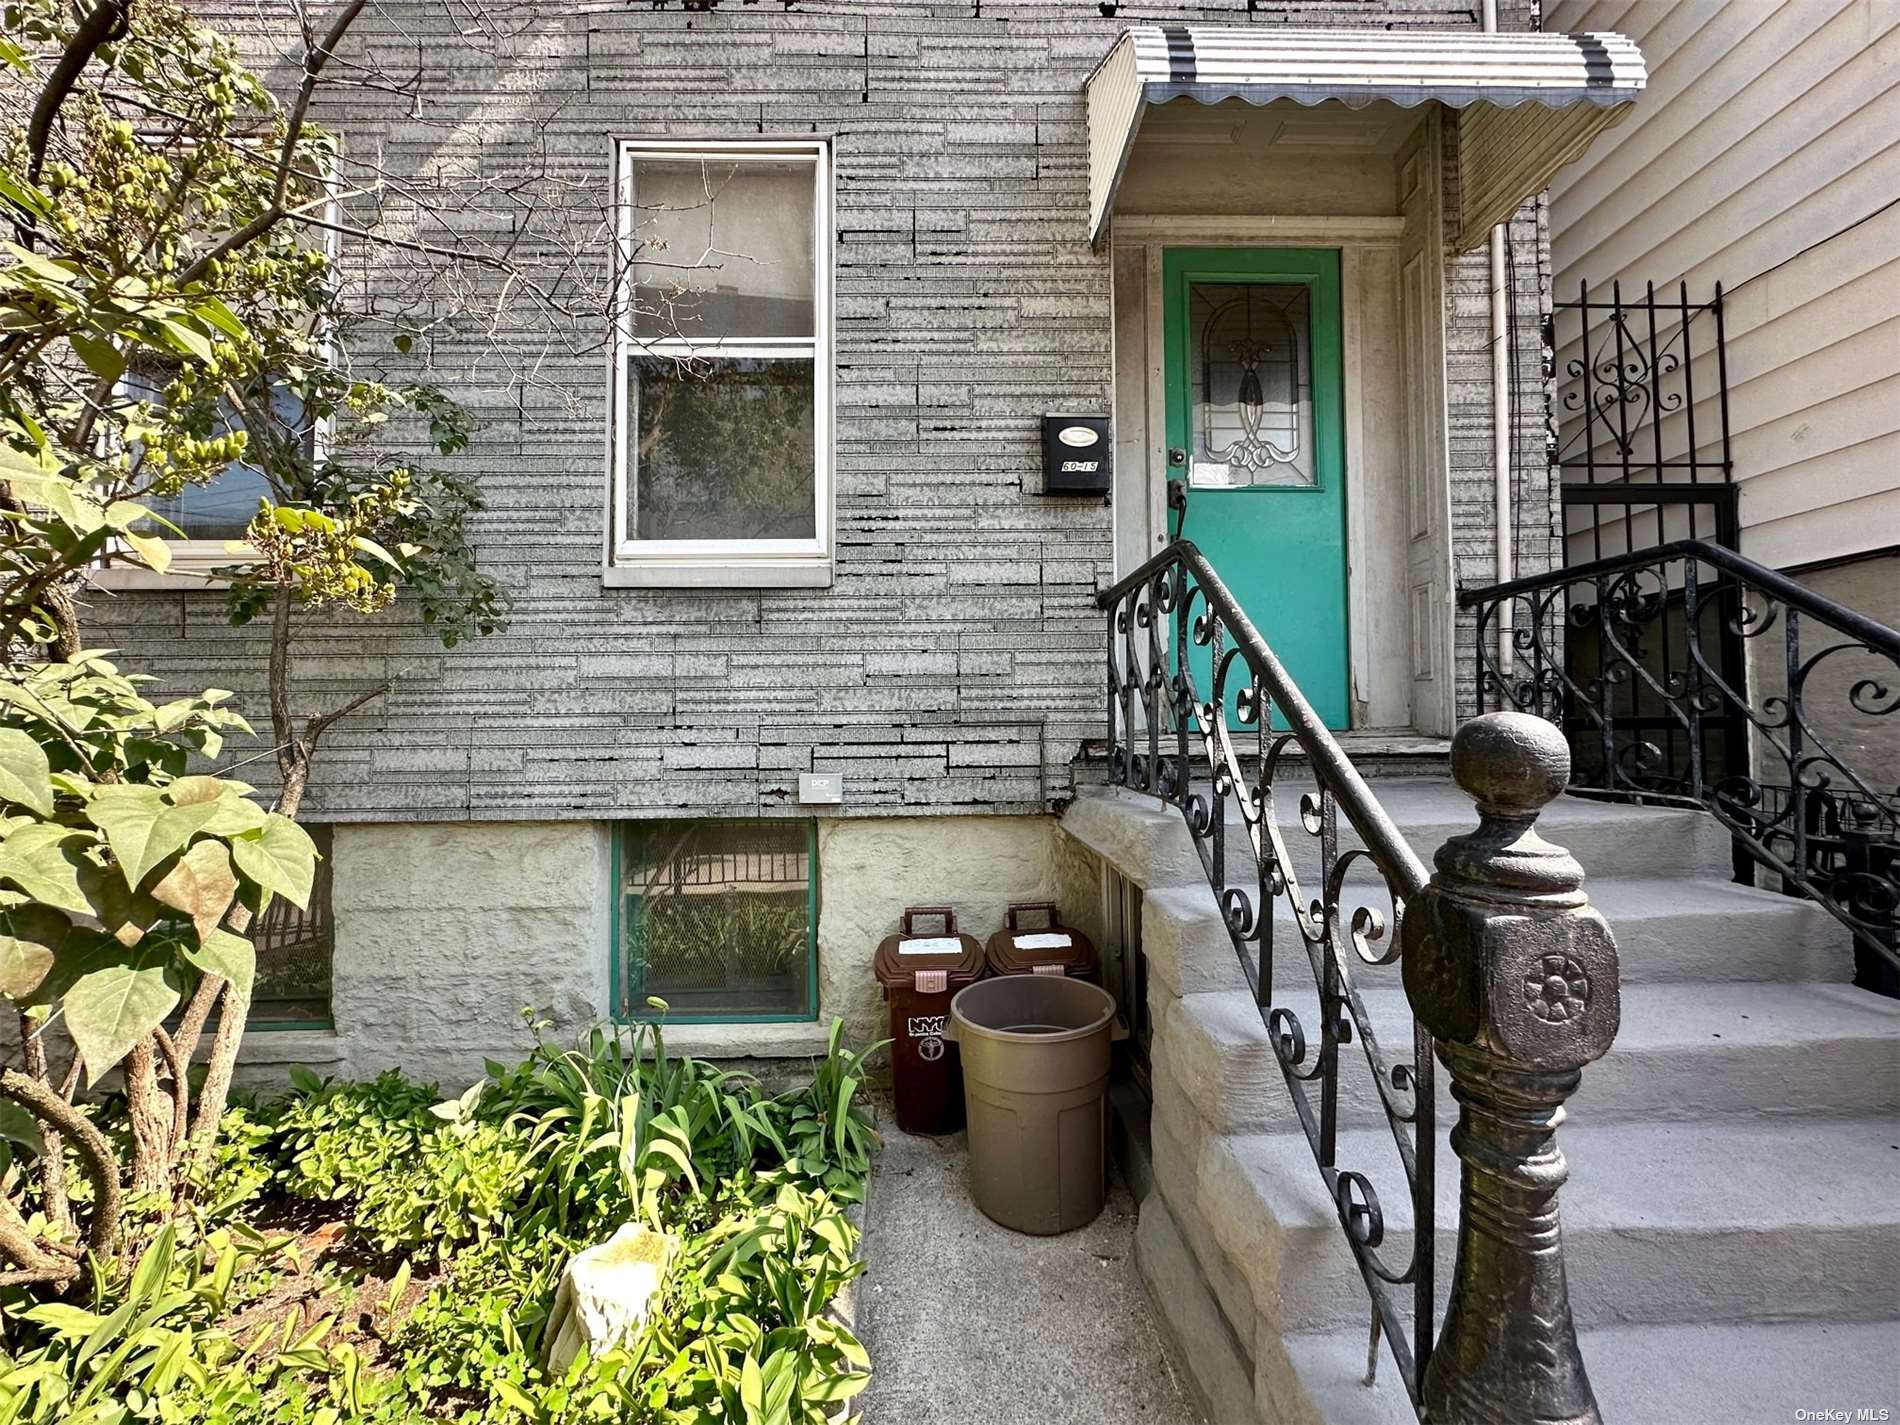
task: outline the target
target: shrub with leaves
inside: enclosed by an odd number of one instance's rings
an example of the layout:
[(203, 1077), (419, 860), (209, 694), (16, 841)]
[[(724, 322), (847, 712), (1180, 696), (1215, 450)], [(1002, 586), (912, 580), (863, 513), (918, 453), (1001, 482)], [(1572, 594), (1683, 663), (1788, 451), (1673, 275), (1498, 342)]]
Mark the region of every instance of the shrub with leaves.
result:
[[(301, 1070), (287, 1099), (230, 1110), (219, 1160), (203, 1184), (202, 1229), (190, 1223), (162, 1228), (134, 1274), (98, 1272), (88, 1306), (0, 1300), (11, 1355), (0, 1367), (0, 1420), (187, 1425), (383, 1425), (622, 1422), (650, 1425), (821, 1425), (867, 1384), (868, 1357), (835, 1312), (840, 1294), (856, 1274), (856, 1230), (843, 1209), (862, 1189), (862, 1172), (839, 1163), (841, 1193), (825, 1189), (788, 1158), (771, 1120), (788, 1106), (818, 1101), (856, 1123), (860, 1060), (835, 1037), (810, 1089), (766, 1101), (752, 1079), (667, 1053), (655, 1030), (629, 1032), (596, 1031), (572, 1051), (541, 1043), (521, 1065), (503, 1066), (453, 1100), (390, 1071), (367, 1083), (330, 1083)], [(635, 1336), (552, 1375), (541, 1364), (549, 1309), (565, 1263), (635, 1213), (643, 1179), (626, 1175), (628, 1098), (645, 1095), (654, 1119), (685, 1109), (686, 1167), (661, 1153), (671, 1170), (641, 1206), (683, 1242), (645, 1327)], [(219, 1213), (253, 1213), (260, 1170), (298, 1199), (339, 1210), (355, 1240), (400, 1259), (384, 1281), (364, 1280), (361, 1268), (302, 1260)]]
[[(225, 731), (246, 727), (216, 691), (155, 706), (142, 695), (140, 680), (93, 651), (66, 662), (0, 668), (0, 996), (19, 1013), (23, 1067), (0, 1070), (0, 1095), (34, 1118), (42, 1137), (37, 1186), (44, 1227), (34, 1234), (0, 1229), (0, 1251), (15, 1272), (50, 1282), (71, 1282), (80, 1266), (68, 1249), (77, 1236), (66, 1178), (68, 1141), (91, 1184), (87, 1242), (98, 1252), (117, 1246), (122, 1169), (116, 1149), (72, 1100), (82, 1066), (93, 1083), (123, 1063), (133, 1190), (167, 1201), (184, 1180), (190, 1140), (208, 1147), (223, 1111), (222, 1096), (207, 1097), (193, 1126), (187, 1065), (210, 1005), (198, 988), (231, 983), (247, 989), (256, 969), (253, 947), (241, 931), (275, 893), (307, 905), (317, 856), (309, 837), (289, 819), (262, 810), (242, 782), (186, 773), (190, 755), (215, 756)], [(62, 1084), (48, 1072), (46, 1036), (57, 1026), (77, 1050)], [(189, 994), (195, 1002), (174, 1036), (161, 1026)]]
[[(466, 446), (470, 422), (438, 386), (376, 373), (351, 352), (362, 314), (349, 309), (326, 234), (339, 146), (308, 120), (313, 94), (362, 5), (341, 5), (322, 34), (306, 28), (287, 103), (246, 66), (234, 40), (206, 28), (174, 0), (18, 1), (0, 13), (0, 411), (0, 994), (22, 1013), (20, 1066), (0, 1073), (0, 1095), (31, 1121), (4, 1134), (34, 1160), (6, 1182), (10, 1215), (0, 1216), (0, 1279), (70, 1285), (83, 1269), (74, 1241), (114, 1249), (123, 1188), (167, 1211), (208, 1174), (250, 1000), (254, 961), (245, 932), (272, 893), (305, 903), (315, 851), (295, 825), (317, 746), (329, 727), (383, 689), (317, 711), (298, 708), (293, 611), (384, 612), (406, 584), (445, 643), (496, 629), (506, 615), (506, 594), (476, 566), (469, 530), (481, 503), (471, 484), (428, 463)], [(173, 528), (154, 508), (229, 477), (238, 462), (265, 490), (256, 519), (222, 571), (233, 622), (265, 618), (270, 747), (278, 784), (268, 812), (237, 781), (186, 775), (190, 755), (216, 759), (224, 732), (248, 729), (217, 690), (158, 705), (81, 638), (84, 590), (102, 562), (170, 570)], [(124, 1066), (124, 1122), (105, 1135), (75, 1103), (81, 1080)], [(194, 1098), (187, 1068), (216, 1014), (207, 1072)], [(69, 1171), (91, 1180), (89, 1221), (75, 1222)], [(68, 1068), (47, 1056), (61, 1030), (78, 1046)]]
[(792, 1178), (807, 1178), (841, 1201), (858, 1201), (879, 1139), (858, 1095), (866, 1079), (864, 1061), (889, 1041), (883, 1041), (854, 1052), (843, 1047), (843, 1021), (833, 1021), (826, 1054), (809, 1085), (783, 1094), (767, 1105), (767, 1117), (777, 1125), (776, 1139), (782, 1146), (785, 1173)]

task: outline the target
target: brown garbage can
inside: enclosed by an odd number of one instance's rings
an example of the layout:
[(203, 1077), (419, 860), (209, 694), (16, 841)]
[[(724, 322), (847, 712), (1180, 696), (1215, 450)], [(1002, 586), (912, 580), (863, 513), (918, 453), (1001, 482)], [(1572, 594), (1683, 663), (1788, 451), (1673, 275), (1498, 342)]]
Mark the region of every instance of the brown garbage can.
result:
[(992, 934), (985, 953), (991, 975), (1033, 974), (1095, 978), (1098, 962), (1093, 944), (1081, 932), (1059, 924), (1059, 910), (1054, 902), (1027, 902), (1008, 906), (1005, 927)]
[[(876, 950), (873, 967), (889, 1007), (895, 1115), (899, 1128), (910, 1133), (938, 1135), (954, 1132), (965, 1123), (959, 1052), (946, 1035), (951, 997), (984, 974), (984, 948), (974, 937), (957, 933), (955, 912), (947, 907), (910, 907), (903, 912), (898, 933), (885, 937)], [(942, 933), (918, 933), (917, 921), (940, 920)]]
[(971, 1190), (979, 1209), (1001, 1225), (1029, 1234), (1050, 1235), (1085, 1226), (1100, 1213), (1106, 1189), (1106, 1100), (1112, 1040), (1125, 1035), (1116, 1022), (1114, 999), (1099, 987), (1068, 976), (1024, 974), (983, 980), (960, 991), (952, 1001), (950, 1034), (962, 1050)]

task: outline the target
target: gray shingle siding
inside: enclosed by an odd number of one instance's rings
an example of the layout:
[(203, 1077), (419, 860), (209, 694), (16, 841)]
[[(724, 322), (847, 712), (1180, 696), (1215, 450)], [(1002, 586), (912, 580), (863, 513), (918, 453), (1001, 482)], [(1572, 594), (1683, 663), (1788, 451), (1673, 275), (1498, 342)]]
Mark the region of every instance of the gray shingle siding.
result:
[[(484, 376), (498, 364), (474, 334), (437, 337), (430, 360), (488, 424), (462, 463), (481, 476), (491, 507), (479, 530), (484, 559), (518, 598), (510, 631), (446, 651), (408, 615), (312, 624), (300, 668), (310, 711), (389, 678), (395, 691), (329, 734), (312, 787), (312, 815), (343, 820), (539, 818), (796, 811), (796, 774), (816, 768), (845, 773), (848, 813), (1039, 810), (1068, 787), (1081, 742), (1099, 734), (1103, 628), (1090, 598), (1111, 570), (1110, 512), (1101, 502), (1041, 497), (1037, 419), (1046, 410), (1108, 409), (1111, 389), (1109, 261), (1087, 247), (1085, 77), (1128, 22), (1468, 27), (1475, 7), (1449, 1), (1124, 6), (1109, 20), (1093, 0), (937, 5), (901, 1), (750, 6), (727, 2), (708, 13), (627, 4), (546, 16), (499, 46), (448, 33), (441, 7), (400, 4), (358, 39), (421, 76), (420, 100), (344, 89), (319, 116), (352, 146), (393, 166), (534, 164), (513, 113), (559, 109), (545, 129), (554, 173), (608, 190), (611, 136), (829, 135), (835, 162), (836, 559), (833, 587), (806, 591), (638, 591), (601, 588), (609, 391), (602, 357), (560, 356), (545, 371), (566, 397)], [(225, 685), (262, 718), (262, 638), (228, 626), (216, 594), (159, 592), (93, 598), (94, 637), (173, 686)], [(1490, 577), (1489, 403), (1482, 254), (1452, 264), (1448, 294), (1452, 468), (1459, 578)], [(1521, 359), (1535, 372), (1548, 265), (1541, 207), (1519, 216)], [(1533, 468), (1544, 452), (1540, 377), (1521, 403), (1520, 445)], [(206, 18), (257, 34), (257, 9), (196, 4)], [(1548, 500), (1540, 467), (1526, 497)]]

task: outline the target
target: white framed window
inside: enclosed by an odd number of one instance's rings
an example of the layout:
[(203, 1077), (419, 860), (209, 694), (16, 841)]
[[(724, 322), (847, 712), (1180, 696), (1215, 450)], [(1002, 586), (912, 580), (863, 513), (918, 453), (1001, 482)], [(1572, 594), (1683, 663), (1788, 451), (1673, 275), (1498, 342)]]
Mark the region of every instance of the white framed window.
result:
[[(250, 520), (257, 514), (261, 500), (280, 498), (260, 467), (242, 458), (229, 462), (221, 474), (207, 482), (186, 485), (170, 496), (146, 495), (138, 501), (167, 524), (149, 523), (144, 531), (165, 538), (172, 559), (162, 575), (123, 558), (125, 545), (111, 543), (90, 576), (96, 585), (109, 589), (220, 587), (212, 571), (250, 564), (256, 552), (243, 539)], [(273, 378), (269, 390), (269, 406), (280, 437), (295, 444), (312, 469), (323, 462), (334, 442), (336, 422), (332, 416), (307, 417), (303, 393)], [(307, 206), (317, 219), (310, 243), (328, 258), (333, 276), (340, 256), (341, 192), (340, 150), (326, 146), (322, 170), (313, 177), (314, 188), (301, 186), (311, 178), (300, 170), (295, 194), (315, 194)], [(116, 399), (159, 401), (175, 373), (163, 367), (133, 365), (119, 378), (114, 394)], [(235, 407), (220, 399), (214, 421), (214, 434), (224, 434), (242, 425)], [(327, 362), (333, 354), (327, 322), (314, 331), (320, 355)]]
[(604, 583), (632, 587), (815, 587), (830, 583), (832, 546), (831, 179), (827, 145), (819, 140), (673, 141), (626, 139), (618, 143), (620, 286), (614, 347), (611, 513)]

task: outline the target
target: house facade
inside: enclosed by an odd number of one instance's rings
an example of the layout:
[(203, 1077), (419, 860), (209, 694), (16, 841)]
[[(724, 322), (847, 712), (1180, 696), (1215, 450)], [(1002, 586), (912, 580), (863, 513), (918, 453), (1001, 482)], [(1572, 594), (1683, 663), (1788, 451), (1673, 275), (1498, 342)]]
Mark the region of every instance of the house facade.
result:
[[(426, 363), (485, 423), (460, 465), (486, 492), (479, 552), (516, 597), (508, 631), (447, 650), (409, 616), (312, 624), (299, 666), (326, 705), (389, 681), (392, 690), (328, 734), (305, 806), (328, 840), (326, 926), (334, 966), (286, 989), (283, 1032), (249, 1036), (247, 1054), (365, 1074), (392, 1063), (453, 1082), (522, 1041), (524, 1006), (565, 1028), (672, 1004), (678, 1044), (729, 1055), (809, 1052), (835, 1015), (869, 1038), (882, 1018), (870, 957), (906, 905), (950, 905), (983, 938), (1012, 902), (1058, 900), (1068, 920), (1101, 925), (1101, 882), (1053, 815), (1099, 769), (1108, 635), (1094, 596), (1181, 533), (1199, 542), (1331, 725), (1380, 753), (1435, 752), (1473, 702), (1472, 633), (1454, 590), (1557, 557), (1543, 336), (1551, 279), (1543, 187), (1641, 88), (1641, 57), (1614, 36), (1534, 35), (1535, 11), (1506, 3), (1493, 36), (1464, 2), (1205, 4), (802, 2), (793, 5), (579, 6), (474, 44), (431, 7), (393, 8), (350, 41), (417, 76), (410, 93), (340, 87), (319, 114), (353, 161), (398, 175), (522, 174), (598, 199), (600, 265), (624, 256), (628, 301), (594, 341), (553, 352), (512, 331), (505, 300), (486, 321), (430, 325)], [(200, 581), (101, 579), (89, 611), (100, 642), (179, 686), (215, 682), (261, 706), (262, 645)], [(1082, 494), (1051, 488), (1100, 473), (1063, 469), (1103, 429), (1113, 475)], [(404, 304), (345, 238), (340, 263), (386, 311)], [(1511, 292), (1495, 297), (1486, 248), (1493, 223), (1508, 223)], [(258, 12), (203, 4), (201, 15), (266, 43)], [(1516, 479), (1517, 510), (1499, 497), (1499, 449)]]

